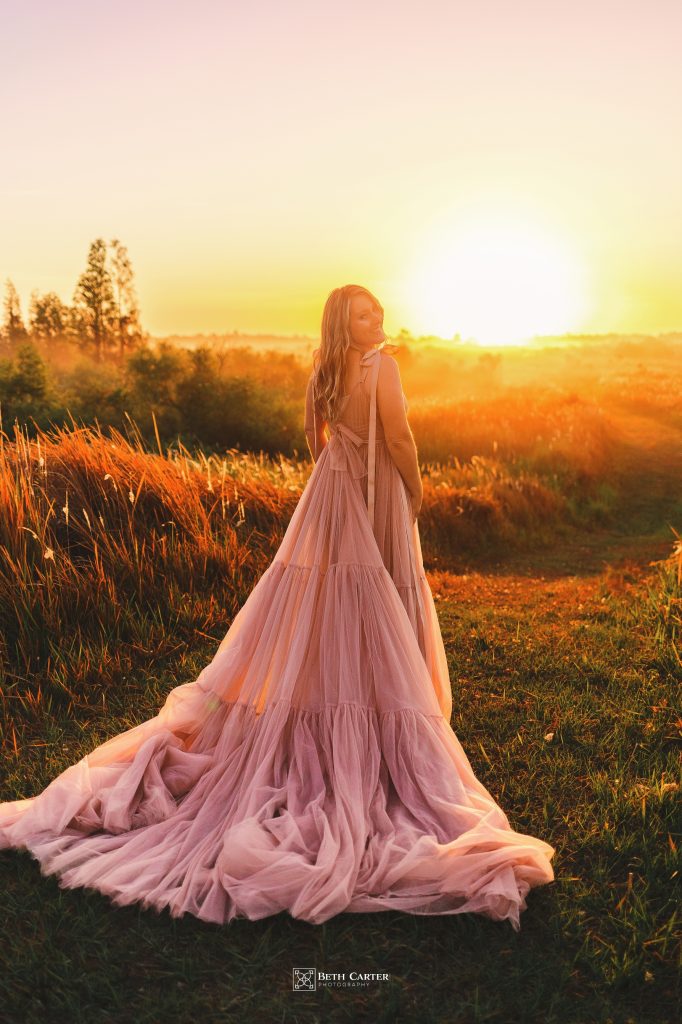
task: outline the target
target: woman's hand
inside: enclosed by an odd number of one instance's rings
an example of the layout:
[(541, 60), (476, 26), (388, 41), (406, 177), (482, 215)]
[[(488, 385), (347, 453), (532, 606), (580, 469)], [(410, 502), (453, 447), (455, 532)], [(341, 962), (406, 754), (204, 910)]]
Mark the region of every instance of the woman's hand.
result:
[(415, 522), (422, 506), (423, 498), (423, 490), (422, 488), (418, 494), (410, 494), (412, 517), (413, 522)]

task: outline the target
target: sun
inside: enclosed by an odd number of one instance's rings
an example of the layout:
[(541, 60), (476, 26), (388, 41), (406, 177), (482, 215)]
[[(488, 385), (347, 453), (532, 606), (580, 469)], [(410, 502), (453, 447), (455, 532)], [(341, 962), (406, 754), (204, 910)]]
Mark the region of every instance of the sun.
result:
[(486, 222), (478, 218), (476, 223), (451, 225), (444, 239), (442, 228), (439, 237), (424, 245), (419, 264), (408, 273), (408, 291), (411, 309), (421, 332), (448, 338), (455, 336), (487, 346), (520, 344), (537, 334), (560, 334), (576, 329), (585, 316), (587, 299), (583, 268), (570, 244), (538, 223), (519, 218), (495, 216)]

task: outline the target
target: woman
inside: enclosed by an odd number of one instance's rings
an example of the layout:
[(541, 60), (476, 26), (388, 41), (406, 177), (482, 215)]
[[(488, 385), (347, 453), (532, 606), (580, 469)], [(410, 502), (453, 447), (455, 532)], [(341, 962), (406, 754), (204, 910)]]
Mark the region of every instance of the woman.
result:
[(528, 889), (551, 881), (553, 848), (545, 841), (513, 831), (504, 813), (476, 777), (450, 723), (452, 700), (446, 657), (431, 592), (425, 578), (416, 519), (423, 492), (396, 361), (384, 350), (381, 305), (367, 289), (350, 285), (331, 292), (323, 313), (321, 344), (307, 388), (305, 429), (315, 464), (277, 552), (232, 623), (214, 657), (195, 680), (172, 689), (158, 715), (108, 740), (62, 773), (37, 797), (0, 804), (0, 847), (26, 848), (62, 886), (96, 888), (119, 905), (135, 903), (222, 924), (236, 917), (260, 918), (283, 911), (317, 924), (341, 912), (399, 910), (419, 914), (478, 912), (518, 928)]

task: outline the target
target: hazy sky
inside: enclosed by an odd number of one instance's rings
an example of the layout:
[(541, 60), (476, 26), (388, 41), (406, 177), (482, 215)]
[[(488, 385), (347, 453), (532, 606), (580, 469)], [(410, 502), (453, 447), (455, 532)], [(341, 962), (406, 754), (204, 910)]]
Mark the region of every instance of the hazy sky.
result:
[(325, 297), (337, 285), (352, 282), (370, 286), (385, 307), (385, 329), (492, 339), (521, 332), (662, 331), (682, 328), (682, 60), (681, 0), (474, 0), (469, 1), (245, 0), (234, 2), (4, 0), (0, 49), (3, 155), (0, 165), (0, 275), (15, 282), (26, 314), (31, 290), (55, 291), (69, 303), (90, 244), (97, 237), (121, 239), (133, 263), (144, 326), (153, 333), (238, 330), (317, 333)]

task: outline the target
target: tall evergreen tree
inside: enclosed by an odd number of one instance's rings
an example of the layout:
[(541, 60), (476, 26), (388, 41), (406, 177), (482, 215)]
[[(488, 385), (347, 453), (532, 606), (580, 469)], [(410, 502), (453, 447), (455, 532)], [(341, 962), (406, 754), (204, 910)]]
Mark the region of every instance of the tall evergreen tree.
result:
[(139, 312), (133, 279), (133, 273), (126, 247), (122, 245), (118, 239), (113, 239), (110, 244), (112, 250), (111, 254), (112, 280), (116, 313), (119, 356), (122, 359), (126, 351), (132, 348), (140, 341), (142, 334), (139, 317)]
[(11, 280), (7, 278), (5, 288), (4, 311), (5, 316), (2, 328), (2, 338), (10, 345), (25, 340), (28, 333), (23, 321), (20, 301), (16, 288)]
[(30, 332), (34, 338), (49, 339), (62, 336), (67, 333), (69, 316), (68, 308), (54, 291), (40, 295), (35, 289), (31, 294), (29, 317)]
[(101, 361), (115, 336), (116, 326), (116, 309), (111, 275), (107, 265), (107, 249), (105, 241), (99, 238), (92, 243), (89, 250), (87, 269), (79, 278), (74, 295), (74, 306), (85, 344), (93, 345), (96, 361)]

